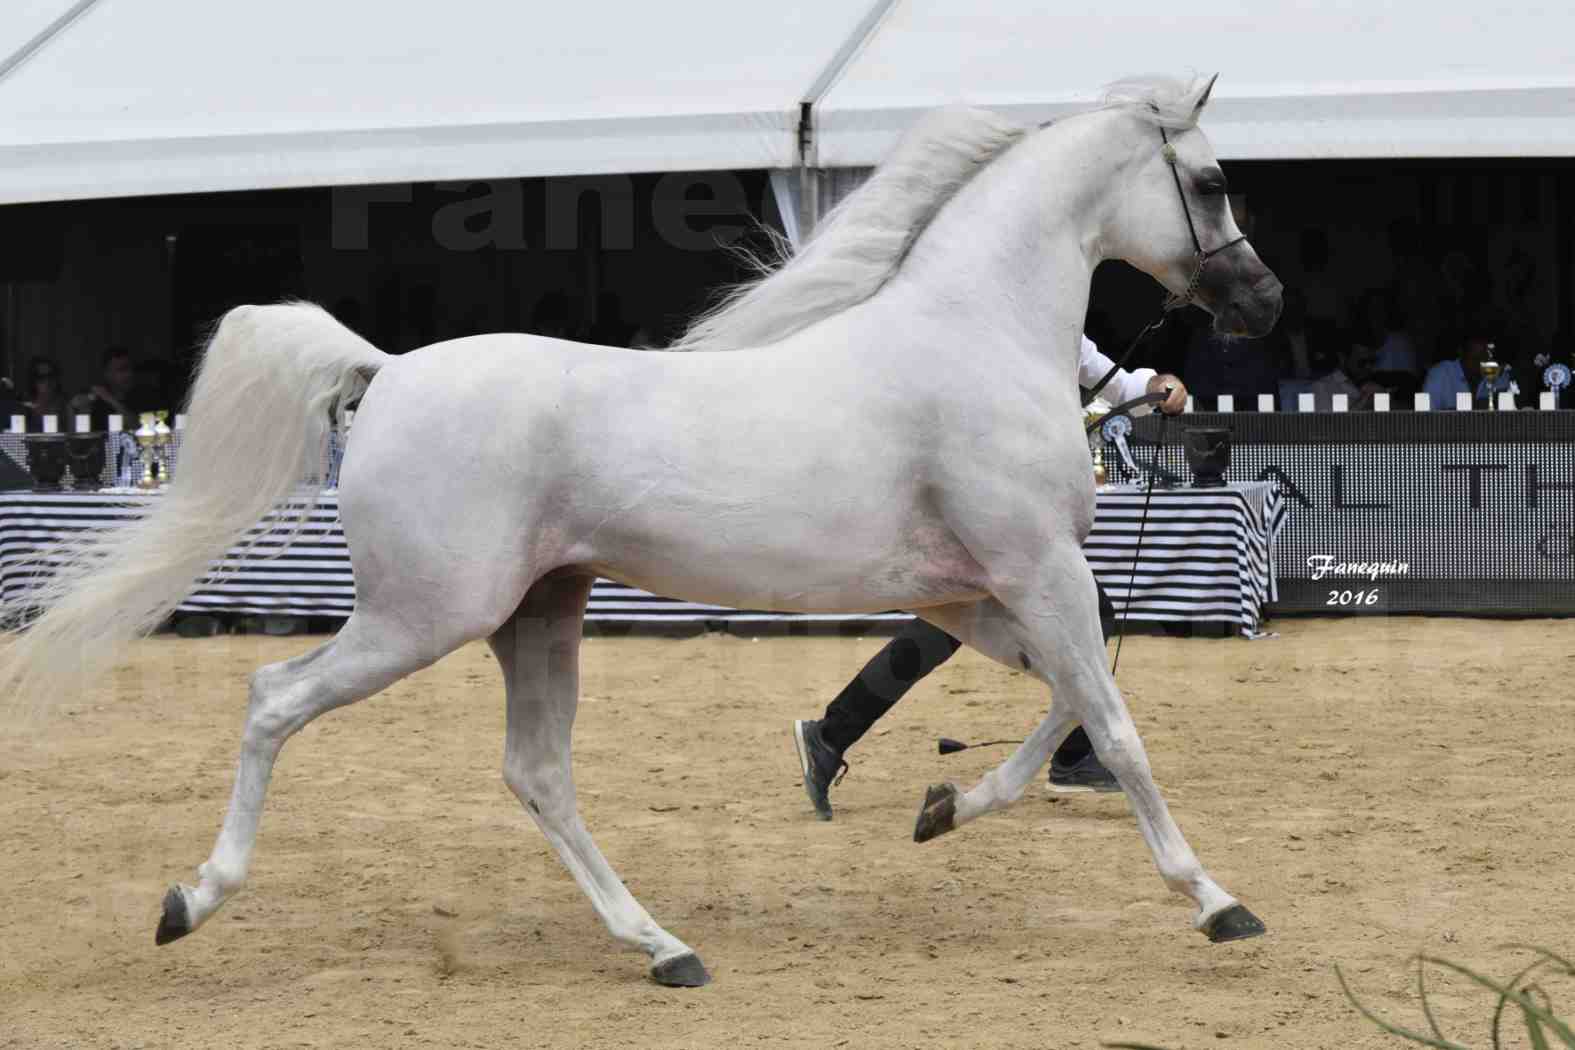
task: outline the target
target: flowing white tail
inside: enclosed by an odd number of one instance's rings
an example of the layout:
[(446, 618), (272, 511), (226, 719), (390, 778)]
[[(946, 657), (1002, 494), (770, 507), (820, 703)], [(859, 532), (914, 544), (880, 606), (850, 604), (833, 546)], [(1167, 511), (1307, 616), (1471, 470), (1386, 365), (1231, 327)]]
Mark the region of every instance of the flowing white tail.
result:
[[(49, 552), (55, 575), (34, 591), (9, 603), (8, 618), (32, 606), (46, 611), (0, 654), (0, 700), (33, 713), (80, 688), (87, 677), (114, 664), (126, 642), (155, 630), (220, 557), (321, 462), (330, 425), (346, 403), (359, 396), (388, 357), (314, 304), (286, 304), (236, 307), (225, 315), (205, 349), (187, 409), (187, 425), (174, 480), (150, 513), (130, 525), (93, 535), (63, 551)], [(303, 494), (307, 511), (317, 498), (315, 491)]]

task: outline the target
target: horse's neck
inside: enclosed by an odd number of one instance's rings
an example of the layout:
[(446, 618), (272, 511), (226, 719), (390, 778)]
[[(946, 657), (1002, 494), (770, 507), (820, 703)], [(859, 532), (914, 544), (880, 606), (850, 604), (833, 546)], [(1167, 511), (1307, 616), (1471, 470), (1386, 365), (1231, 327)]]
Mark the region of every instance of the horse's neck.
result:
[(1109, 125), (1092, 116), (1086, 125), (1032, 136), (986, 169), (948, 204), (915, 244), (902, 270), (909, 301), (930, 303), (947, 328), (967, 327), (988, 336), (974, 343), (1013, 348), (1026, 367), (1050, 370), (1056, 382), (1076, 374), (1081, 333), (1086, 315), (1093, 269), (1100, 260), (1100, 226), (1109, 209), (1107, 200), (1128, 151), (1111, 138)]

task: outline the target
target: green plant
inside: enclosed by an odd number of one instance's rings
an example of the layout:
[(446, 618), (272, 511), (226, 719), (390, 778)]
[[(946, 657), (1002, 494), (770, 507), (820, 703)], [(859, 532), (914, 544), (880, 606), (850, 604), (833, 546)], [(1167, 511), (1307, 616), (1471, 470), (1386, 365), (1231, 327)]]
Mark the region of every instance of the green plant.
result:
[[(1575, 965), (1552, 952), (1536, 946), (1512, 944), (1501, 947), (1532, 952), (1537, 958), (1504, 983), (1485, 977), (1459, 963), (1424, 954), (1416, 955), (1418, 989), (1422, 1010), (1431, 1035), (1405, 1028), (1380, 1018), (1356, 998), (1337, 964), (1334, 970), (1344, 993), (1355, 1009), (1387, 1033), (1440, 1050), (1471, 1050), (1466, 1045), (1447, 1039), (1440, 1029), (1429, 1005), (1425, 981), (1425, 968), (1430, 964), (1457, 973), (1498, 995), (1491, 1027), (1492, 1048), (1500, 1050), (1506, 1011), (1512, 1005), (1517, 1008), (1526, 1027), (1527, 1038), (1533, 1050), (1550, 1050), (1555, 1045), (1575, 1050), (1575, 1033), (1568, 1024), (1554, 1014), (1551, 999), (1541, 984), (1527, 983), (1537, 971), (1549, 968), (1565, 976), (1575, 976)], [(1549, 1042), (1550, 1033), (1559, 1043)]]
[[(1386, 1033), (1439, 1050), (1471, 1050), (1470, 1046), (1448, 1039), (1442, 1032), (1429, 1003), (1425, 972), (1429, 964), (1458, 974), (1496, 994), (1498, 998), (1492, 1017), (1491, 1037), (1493, 1050), (1501, 1050), (1506, 1013), (1517, 1009), (1526, 1028), (1526, 1038), (1532, 1050), (1552, 1050), (1556, 1047), (1575, 1050), (1575, 1033), (1570, 1024), (1554, 1014), (1552, 1000), (1541, 984), (1528, 983), (1540, 970), (1575, 977), (1575, 964), (1545, 948), (1511, 943), (1500, 947), (1531, 952), (1537, 957), (1505, 983), (1497, 982), (1453, 961), (1423, 954), (1415, 956), (1420, 1004), (1430, 1035), (1395, 1024), (1378, 1016), (1355, 996), (1339, 966), (1333, 969), (1344, 995), (1358, 1012)], [(1164, 1050), (1147, 1044), (1127, 1043), (1101, 1043), (1108, 1050)]]

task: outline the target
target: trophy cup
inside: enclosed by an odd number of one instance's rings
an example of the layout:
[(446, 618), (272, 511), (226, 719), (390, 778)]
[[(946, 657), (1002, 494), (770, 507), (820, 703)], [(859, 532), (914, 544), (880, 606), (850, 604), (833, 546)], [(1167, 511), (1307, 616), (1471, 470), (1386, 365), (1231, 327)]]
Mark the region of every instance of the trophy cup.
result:
[(67, 452), (73, 477), (73, 491), (97, 490), (100, 486), (102, 473), (106, 461), (105, 434), (95, 432), (79, 433), (70, 436), (67, 440)]
[(1483, 378), (1481, 386), (1485, 388), (1489, 410), (1497, 410), (1497, 402), (1498, 382), (1502, 367), (1496, 361), (1488, 360), (1481, 362), (1480, 371)]
[(150, 491), (157, 488), (158, 481), (155, 475), (155, 450), (159, 439), (154, 424), (155, 417), (153, 413), (141, 413), (140, 418), (140, 425), (133, 435), (138, 447), (142, 468), (142, 476), (137, 482), (137, 487)]
[(170, 446), (173, 439), (172, 432), (167, 422), (168, 411), (159, 411), (154, 414), (154, 427), (155, 436), (154, 443), (159, 465), (158, 485), (165, 486), (172, 480), (173, 474), (172, 464), (173, 452)]
[(1231, 432), (1228, 428), (1212, 428), (1197, 427), (1186, 429), (1184, 449), (1188, 463), (1194, 475), (1193, 487), (1198, 488), (1224, 487), (1223, 474), (1230, 464)]
[(1107, 478), (1107, 471), (1103, 461), (1103, 438), (1098, 425), (1110, 411), (1112, 405), (1102, 398), (1097, 397), (1084, 407), (1083, 418), (1093, 465), (1093, 475), (1096, 486), (1105, 485)]
[(1563, 363), (1558, 362), (1548, 365), (1543, 374), (1544, 383), (1553, 394), (1553, 401), (1555, 409), (1559, 408), (1561, 391), (1570, 385), (1572, 376), (1571, 368)]
[(24, 439), (26, 444), (28, 467), (36, 482), (35, 488), (42, 490), (59, 490), (62, 486), (62, 480), (67, 464), (65, 435), (57, 433), (26, 434)]

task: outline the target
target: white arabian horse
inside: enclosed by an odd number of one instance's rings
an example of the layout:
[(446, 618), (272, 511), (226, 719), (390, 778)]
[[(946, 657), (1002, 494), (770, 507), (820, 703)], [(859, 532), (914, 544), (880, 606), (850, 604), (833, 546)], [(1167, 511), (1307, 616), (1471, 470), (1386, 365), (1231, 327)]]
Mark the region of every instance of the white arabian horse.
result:
[(635, 901), (593, 842), (577, 811), (570, 759), (583, 613), (596, 575), (685, 600), (793, 612), (912, 610), (989, 657), (1035, 676), (1053, 690), (1052, 710), (1016, 753), (971, 790), (931, 788), (915, 836), (928, 839), (1017, 799), (1069, 729), (1080, 722), (1125, 791), (1165, 884), (1195, 903), (1194, 925), (1217, 941), (1252, 935), (1264, 927), (1205, 872), (1155, 788), (1143, 747), (1105, 662), (1093, 577), (1080, 549), (1096, 506), (1075, 376), (1092, 272), (1102, 259), (1124, 259), (1212, 313), (1221, 332), (1260, 335), (1277, 319), (1281, 285), (1239, 235), (1211, 147), (1195, 126), (1212, 82), (1122, 81), (1100, 108), (1034, 131), (972, 109), (943, 110), (918, 125), (862, 188), (837, 208), (803, 251), (698, 323), (668, 352), (635, 352), (510, 333), (471, 337), (389, 357), (311, 304), (236, 307), (222, 318), (195, 381), (178, 477), (150, 515), (75, 552), (41, 593), (46, 612), (7, 649), (0, 687), (19, 699), (57, 696), (75, 687), (67, 672), (102, 669), (124, 643), (162, 622), (223, 551), (291, 493), (318, 462), (333, 413), (360, 395), (354, 436), (341, 469), (340, 507), (358, 590), (354, 614), (330, 642), (254, 673), (232, 800), (213, 850), (193, 885), (170, 889), (155, 939), (160, 945), (193, 932), (245, 883), (273, 764), (287, 738), (324, 713), (366, 698), (472, 640), (487, 638), (506, 678), (507, 724), (503, 774), (617, 940), (646, 952), (656, 982), (692, 986), (709, 980), (698, 956)]

